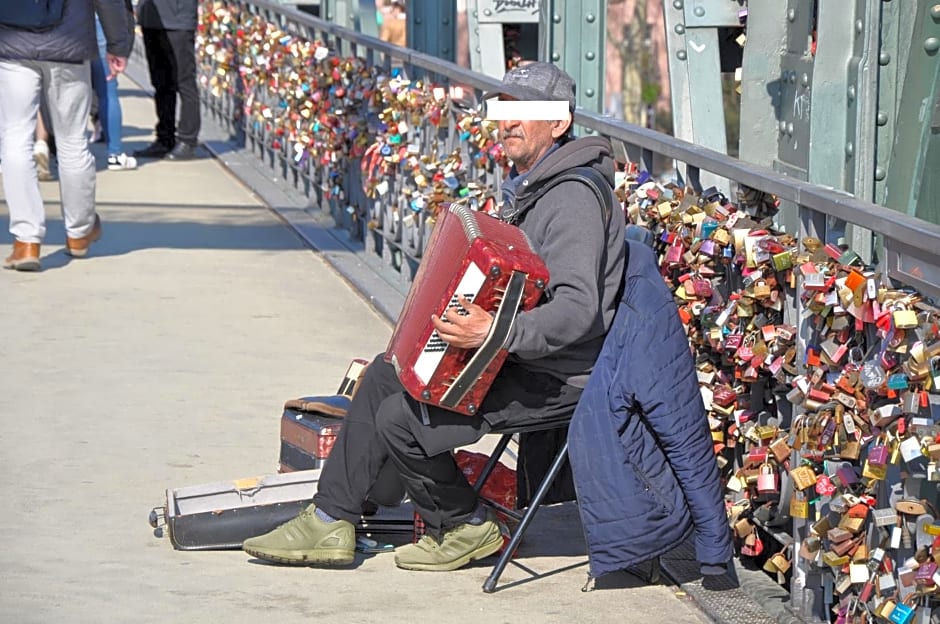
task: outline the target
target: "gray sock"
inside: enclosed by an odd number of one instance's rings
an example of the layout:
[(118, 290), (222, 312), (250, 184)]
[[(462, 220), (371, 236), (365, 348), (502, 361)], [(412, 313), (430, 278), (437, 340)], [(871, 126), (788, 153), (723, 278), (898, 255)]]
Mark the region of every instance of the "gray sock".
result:
[(328, 523), (336, 522), (338, 519), (331, 516), (321, 509), (316, 507), (315, 512), (316, 517), (322, 521)]
[(481, 525), (487, 518), (487, 510), (481, 503), (476, 509), (471, 517), (468, 521), (469, 524), (476, 525)]

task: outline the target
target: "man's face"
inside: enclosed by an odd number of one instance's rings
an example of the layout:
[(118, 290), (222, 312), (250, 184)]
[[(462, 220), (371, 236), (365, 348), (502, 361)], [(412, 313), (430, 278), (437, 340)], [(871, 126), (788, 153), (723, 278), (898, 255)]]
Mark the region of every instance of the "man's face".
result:
[(507, 157), (511, 159), (519, 173), (525, 173), (544, 155), (557, 139), (562, 136), (570, 124), (570, 119), (565, 121), (517, 120), (499, 120), (499, 137)]

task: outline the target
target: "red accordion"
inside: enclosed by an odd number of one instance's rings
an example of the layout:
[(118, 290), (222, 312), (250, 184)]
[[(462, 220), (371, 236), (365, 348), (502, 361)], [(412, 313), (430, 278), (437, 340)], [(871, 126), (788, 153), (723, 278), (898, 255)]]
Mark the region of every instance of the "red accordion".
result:
[[(548, 282), (549, 272), (520, 229), (458, 203), (445, 206), (433, 231), (386, 352), (385, 358), (393, 363), (400, 379), (409, 394), (419, 401), (469, 415), (475, 414), (507, 355), (505, 346), (518, 311), (532, 309), (541, 297)], [(462, 349), (445, 344), (431, 324), (431, 314), (441, 316), (450, 306), (457, 306), (460, 294), (494, 315), (494, 320), (484, 344), (475, 349)]]

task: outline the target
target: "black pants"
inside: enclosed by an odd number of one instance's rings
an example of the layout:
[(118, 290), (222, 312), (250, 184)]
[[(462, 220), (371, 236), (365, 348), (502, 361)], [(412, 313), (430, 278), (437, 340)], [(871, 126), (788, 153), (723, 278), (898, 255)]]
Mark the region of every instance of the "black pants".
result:
[[(155, 105), (158, 121), (156, 127), (157, 140), (169, 146), (174, 146), (177, 140), (192, 145), (197, 145), (201, 121), (200, 103), (196, 80), (195, 46), (194, 31), (184, 30), (170, 30), (143, 28), (143, 35), (151, 82), (155, 90)], [(178, 131), (176, 121), (177, 105), (177, 95), (180, 102)]]
[(544, 374), (536, 374), (508, 361), (494, 382), (480, 410), (482, 416), (467, 416), (428, 405), (429, 426), (423, 423), (420, 405), (405, 392), (392, 366), (379, 355), (369, 367), (347, 414), (340, 434), (322, 471), (314, 503), (329, 515), (355, 523), (360, 518), (362, 507), (386, 463), (390, 462), (399, 474), (404, 488), (431, 535), (440, 538), (443, 532), (468, 520), (478, 505), (477, 497), (450, 453), (454, 448), (474, 443), (491, 430), (509, 426), (522, 426), (543, 419), (556, 419), (571, 415), (582, 391)]

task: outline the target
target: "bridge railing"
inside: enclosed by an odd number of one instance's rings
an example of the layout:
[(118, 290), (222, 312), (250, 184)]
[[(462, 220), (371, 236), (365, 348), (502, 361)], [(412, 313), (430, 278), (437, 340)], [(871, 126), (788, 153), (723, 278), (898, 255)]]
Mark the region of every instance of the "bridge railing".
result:
[[(940, 249), (940, 227), (833, 190), (820, 187), (677, 139), (673, 137), (579, 109), (574, 119), (582, 129), (609, 137), (622, 156), (655, 175), (654, 164), (668, 159), (687, 172), (684, 182), (695, 188), (700, 171), (707, 171), (745, 186), (777, 196), (783, 203), (784, 211), (797, 212), (800, 223), (809, 233), (825, 241), (827, 217), (856, 224), (881, 234), (887, 275), (935, 295), (940, 279), (938, 256), (932, 251)], [(250, 107), (266, 103), (275, 122), (292, 113), (274, 87), (249, 72), (265, 57), (264, 45), (277, 41), (269, 31), (272, 41), (243, 42), (237, 51), (237, 27), (227, 40), (210, 40), (218, 35), (217, 23), (204, 21), (203, 42), (210, 44), (215, 54), (205, 54), (202, 66), (203, 100), (208, 113), (263, 162), (319, 201), (320, 208), (331, 211), (339, 227), (347, 230), (352, 240), (364, 240), (367, 223), (381, 221), (386, 212), (363, 194), (358, 160), (349, 154), (325, 168), (312, 158), (297, 160), (288, 141), (278, 141), (276, 126), (251, 117)], [(397, 71), (408, 77), (447, 87), (457, 85), (478, 94), (499, 84), (497, 80), (420, 53), (400, 48), (267, 0), (204, 2), (203, 16), (216, 11), (244, 27), (267, 23), (286, 39), (324, 44), (332, 58), (357, 59), (377, 77)], [(448, 125), (435, 132), (414, 128), (407, 140), (418, 145), (421, 155), (437, 151), (439, 158), (457, 143), (452, 115)], [(420, 244), (399, 250), (398, 235), (388, 236), (386, 230), (379, 244), (370, 246), (371, 253), (381, 253), (386, 243), (406, 261), (394, 263), (395, 269), (420, 262)], [(502, 172), (491, 164), (483, 171), (470, 172), (485, 187), (497, 188)], [(405, 190), (409, 182), (393, 175), (396, 183), (384, 197), (393, 197)], [(227, 80), (228, 88), (212, 88), (208, 83), (215, 77)], [(305, 59), (281, 58), (280, 62), (304, 65)], [(392, 213), (400, 222), (408, 216), (404, 209)], [(338, 180), (342, 199), (329, 192)], [(274, 68), (261, 74), (272, 76), (278, 71)], [(398, 222), (399, 233), (409, 225)]]

